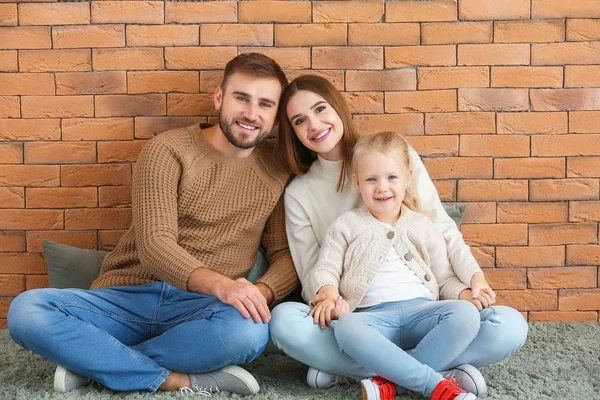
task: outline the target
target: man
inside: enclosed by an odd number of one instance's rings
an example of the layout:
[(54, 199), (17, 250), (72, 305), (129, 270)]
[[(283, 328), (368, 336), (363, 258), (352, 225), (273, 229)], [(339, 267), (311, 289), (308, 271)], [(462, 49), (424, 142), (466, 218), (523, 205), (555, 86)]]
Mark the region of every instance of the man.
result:
[[(297, 287), (297, 278), (288, 249), (284, 223), (282, 194), (288, 175), (274, 158), (268, 143), (260, 144), (273, 132), (280, 96), (287, 83), (284, 73), (274, 61), (260, 54), (242, 54), (227, 64), (222, 85), (215, 91), (214, 102), (219, 114), (219, 125), (204, 129), (196, 126), (169, 131), (150, 140), (143, 148), (135, 169), (132, 188), (132, 225), (103, 263), (101, 274), (89, 291), (44, 289), (25, 292), (14, 300), (9, 310), (8, 323), (11, 336), (20, 345), (59, 365), (55, 374), (55, 390), (64, 391), (80, 387), (90, 378), (114, 390), (172, 391), (183, 388), (204, 394), (223, 391), (254, 395), (260, 388), (252, 375), (237, 365), (250, 362), (262, 352), (268, 340), (269, 305), (279, 301)], [(265, 246), (270, 268), (254, 285), (245, 279), (256, 259), (256, 252), (261, 242)]]

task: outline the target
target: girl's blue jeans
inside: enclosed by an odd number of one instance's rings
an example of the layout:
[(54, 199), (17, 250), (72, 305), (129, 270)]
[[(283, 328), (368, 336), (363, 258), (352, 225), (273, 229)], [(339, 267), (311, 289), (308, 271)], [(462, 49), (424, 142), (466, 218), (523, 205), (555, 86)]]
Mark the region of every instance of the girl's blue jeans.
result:
[(114, 390), (125, 391), (143, 390), (156, 391), (172, 371), (184, 373), (199, 373), (211, 371), (233, 364), (249, 363), (263, 351), (268, 339), (268, 325), (243, 318), (235, 308), (221, 302), (217, 298), (181, 290), (166, 283), (152, 283), (133, 287), (115, 287), (91, 290), (69, 289), (38, 289), (22, 293), (11, 304), (7, 318), (10, 335), (16, 343), (51, 361), (79, 374), (86, 376)]
[(386, 303), (349, 313), (322, 330), (308, 315), (310, 306), (300, 303), (282, 303), (273, 310), (270, 325), (271, 337), (276, 346), (293, 358), (309, 366), (334, 374), (360, 379), (379, 375), (403, 387), (429, 396), (442, 377), (439, 373), (465, 363), (480, 367), (508, 358), (524, 344), (528, 329), (527, 323), (521, 314), (512, 308), (501, 306), (490, 307), (480, 312), (470, 302), (457, 300), (436, 301), (420, 298), (405, 301)]

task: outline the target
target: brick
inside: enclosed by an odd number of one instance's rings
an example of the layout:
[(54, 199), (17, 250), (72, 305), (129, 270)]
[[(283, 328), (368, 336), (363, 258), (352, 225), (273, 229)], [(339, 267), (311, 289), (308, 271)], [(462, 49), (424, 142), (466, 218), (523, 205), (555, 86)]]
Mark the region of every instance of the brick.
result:
[(582, 311), (590, 310), (594, 311), (600, 309), (600, 289), (567, 289), (559, 291), (559, 310), (564, 311), (577, 311), (584, 310)]
[(120, 238), (125, 234), (126, 230), (105, 230), (103, 231), (98, 231), (99, 249), (104, 250), (112, 250), (117, 244)]
[(463, 180), (458, 182), (458, 201), (528, 201), (528, 185), (526, 180)]
[(385, 91), (408, 90), (416, 90), (416, 72), (414, 68), (406, 69), (379, 71), (354, 71), (350, 70), (346, 72), (346, 90), (351, 91)]
[(455, 201), (457, 196), (456, 180), (435, 180), (433, 182), (435, 186), (441, 201)]
[(458, 65), (529, 65), (530, 61), (530, 44), (458, 44)]
[(135, 117), (135, 139), (142, 139), (151, 138), (160, 133), (173, 129), (186, 127), (203, 122), (206, 122), (206, 118), (200, 117)]
[(219, 1), (217, 2), (165, 2), (165, 23), (215, 23), (238, 22), (236, 1)]
[(345, 99), (352, 114), (378, 114), (383, 113), (383, 93), (379, 92), (344, 92), (342, 94)]
[(0, 185), (5, 186), (16, 186), (20, 187), (25, 186), (32, 186), (47, 187), (58, 186), (60, 183), (60, 166), (46, 166), (24, 165), (3, 165), (0, 169)]
[(421, 39), (423, 45), (436, 45), (447, 44), (470, 43), (491, 43), (493, 38), (493, 23), (488, 21), (482, 22), (464, 22), (435, 23), (427, 23), (421, 24)]
[(535, 180), (530, 182), (530, 201), (549, 201), (572, 200), (597, 200), (599, 197), (599, 179), (547, 179), (545, 180)]
[(521, 311), (550, 311), (558, 309), (557, 290), (500, 290), (496, 291), (497, 297), (497, 304), (504, 305), (514, 308)]
[(485, 268), (490, 268), (494, 267), (495, 249), (494, 247), (471, 247), (471, 252), (475, 258), (480, 267)]
[(71, 71), (87, 71), (91, 70), (91, 50), (79, 49), (81, 50), (21, 50), (19, 53), (19, 68), (21, 72), (48, 72)]
[(16, 96), (0, 96), (0, 118), (18, 118), (21, 116), (20, 109), (20, 98)]
[(494, 25), (494, 43), (526, 43), (563, 42), (565, 38), (565, 24), (564, 20), (531, 20), (529, 21), (507, 22), (496, 22)]
[(498, 159), (494, 160), (494, 177), (504, 179), (508, 178), (519, 179), (546, 178), (558, 178), (565, 177), (565, 162), (564, 158), (518, 158), (514, 159)]
[[(195, 46), (199, 45), (199, 27), (195, 25), (128, 25), (126, 29), (126, 41), (128, 46), (136, 46), (140, 47), (149, 46), (159, 47), (166, 46)], [(169, 4), (178, 4), (176, 3), (166, 3)]]
[(489, 67), (424, 67), (419, 69), (418, 82), (418, 86), (420, 90), (433, 89), (444, 89), (472, 87), (489, 87)]
[(490, 112), (458, 112), (456, 113), (438, 113), (426, 114), (425, 119), (426, 134), (438, 135), (441, 134), (474, 134), (495, 133), (495, 114)]
[(567, 265), (595, 265), (600, 264), (600, 245), (568, 245), (567, 248)]
[(18, 6), (19, 20), (19, 25), (65, 25), (90, 24), (90, 5), (86, 2), (73, 2), (71, 3), (57, 3), (27, 4), (21, 3)]
[(565, 250), (564, 246), (550, 246), (536, 247), (530, 246), (526, 247), (520, 246), (518, 247), (497, 247), (496, 252), (496, 266), (500, 268), (523, 268), (556, 267), (560, 267), (565, 265)]
[(167, 116), (186, 116), (209, 115), (216, 115), (217, 113), (214, 107), (214, 95), (210, 94), (167, 94), (168, 100)]
[(72, 187), (89, 186), (116, 185), (131, 185), (131, 164), (113, 164), (111, 165), (67, 165), (62, 167), (60, 172), (61, 184), (64, 186), (74, 186)]
[[(276, 46), (318, 46), (347, 45), (347, 28), (345, 24), (284, 24), (282, 25), (275, 25), (274, 32), (274, 40)], [(246, 4), (258, 4), (257, 3), (240, 3), (240, 6)]]
[[(239, 53), (261, 53), (271, 58), (279, 64), (284, 69), (306, 69), (310, 67), (311, 59), (310, 53), (311, 53), (309, 48), (283, 48), (261, 47), (245, 47), (243, 48), (239, 48)], [(316, 46), (313, 50), (313, 54), (315, 53)]]
[(488, 224), (496, 222), (496, 202), (471, 202), (467, 203), (467, 207), (463, 221), (463, 223), (469, 224), (484, 223)]
[(575, 64), (600, 64), (600, 42), (571, 42), (567, 43), (532, 44), (531, 53), (531, 65), (552, 65)]
[(579, 134), (577, 135), (559, 135), (537, 136), (532, 136), (531, 153), (534, 156), (581, 156), (600, 155), (600, 134)]
[(293, 2), (271, 1), (253, 1), (251, 2), (241, 2), (238, 4), (239, 12), (239, 22), (244, 23), (274, 22), (295, 23), (311, 23), (312, 7), (310, 2)]
[(331, 69), (383, 69), (383, 48), (379, 47), (313, 47), (312, 52), (312, 68)]
[(600, 20), (596, 19), (566, 19), (566, 41), (591, 41), (600, 40)]
[(443, 45), (439, 46), (415, 46), (385, 47), (385, 68), (400, 68), (410, 66), (452, 66), (456, 65), (456, 46), (452, 45)]
[(588, 111), (573, 111), (569, 113), (569, 132), (574, 133), (598, 133), (600, 124), (600, 112)]
[(397, 130), (403, 134), (401, 135), (422, 135), (424, 130), (423, 119), (423, 114), (407, 113), (405, 114), (368, 115), (356, 115), (353, 119), (357, 129), (362, 134), (367, 134), (389, 130), (393, 131)]
[(0, 26), (17, 26), (17, 4), (0, 4)]
[(26, 278), (26, 290), (30, 290), (40, 288), (48, 288), (49, 286), (48, 275), (28, 275), (24, 278)]
[(470, 245), (481, 246), (485, 246), (500, 245), (504, 246), (509, 245), (527, 245), (527, 224), (462, 224), (461, 229), (465, 242)]
[(132, 140), (134, 136), (134, 126), (133, 119), (129, 118), (86, 118), (82, 119), (62, 119), (62, 141), (92, 140)]
[(93, 24), (110, 23), (130, 23), (153, 24), (161, 24), (165, 21), (164, 2), (158, 1), (99, 1), (91, 3), (91, 20)]
[(128, 87), (128, 93), (132, 94), (149, 93), (157, 92), (160, 93), (174, 92), (193, 93), (198, 93), (200, 89), (199, 86), (199, 73), (190, 71), (183, 72), (165, 71), (159, 72), (129, 72), (127, 81)]
[(6, 275), (2, 274), (0, 277), (0, 296), (16, 296), (21, 293), (25, 291), (25, 275)]
[(166, 96), (163, 94), (147, 94), (143, 95), (103, 95), (95, 97), (95, 101), (96, 117), (109, 117), (132, 116), (158, 116), (165, 115), (166, 109)]
[(0, 229), (15, 230), (28, 230), (51, 229), (63, 229), (63, 210), (40, 210), (0, 209)]
[(520, 19), (528, 19), (530, 16), (530, 0), (504, 0), (501, 4), (494, 0), (461, 0), (459, 3), (459, 15), (461, 20), (497, 20)]
[(119, 94), (127, 92), (127, 77), (125, 71), (112, 71), (108, 72), (90, 72), (56, 73), (56, 90), (57, 94), (62, 95), (92, 94)]
[(25, 236), (25, 232), (13, 231), (0, 231), (0, 252), (22, 252), (26, 251)]
[(497, 113), (497, 134), (566, 134), (568, 129), (568, 114), (565, 112), (523, 112), (519, 113)]
[(569, 221), (578, 222), (594, 222), (600, 221), (600, 201), (570, 201), (569, 204)]
[(600, 89), (532, 89), (530, 93), (531, 109), (534, 111), (565, 111), (600, 110)]
[(0, 50), (0, 72), (16, 72), (18, 68), (18, 59), (16, 50)]
[(563, 267), (559, 268), (548, 268), (536, 269), (532, 268), (528, 269), (527, 274), (528, 281), (530, 289), (562, 289), (595, 288), (597, 285), (597, 267)]
[(357, 23), (348, 25), (348, 44), (353, 46), (370, 45), (384, 45), (388, 46), (399, 45), (418, 45), (420, 42), (420, 31), (419, 24), (405, 23), (398, 24), (390, 23), (383, 24), (379, 23)]
[(394, 1), (386, 2), (386, 22), (429, 22), (452, 21), (456, 21), (458, 17), (457, 2), (452, 0), (433, 0), (429, 1)]
[(600, 74), (600, 66), (565, 66), (565, 78), (564, 87), (600, 87), (600, 79), (597, 74)]
[(123, 25), (86, 25), (84, 26), (56, 26), (52, 27), (52, 42), (54, 48), (93, 48), (116, 47), (125, 47), (125, 29)]
[(24, 148), (24, 159), (26, 164), (57, 164), (80, 163), (92, 163), (96, 161), (96, 142), (60, 142), (56, 143), (48, 142), (27, 142)]
[(536, 1), (532, 2), (532, 17), (536, 19), (545, 18), (600, 18), (600, 0), (588, 0), (583, 2), (575, 0), (545, 0), (543, 1)]
[(0, 37), (2, 37), (2, 41), (0, 43), (0, 49), (48, 49), (52, 47), (52, 44), (50, 34), (50, 27), (19, 27), (0, 27)]
[(90, 117), (94, 116), (94, 111), (93, 96), (25, 96), (21, 98), (22, 108), (22, 112), (23, 118), (53, 118), (86, 117)]
[(7, 253), (3, 254), (0, 254), (0, 260), (1, 272), (4, 274), (45, 274), (48, 270), (43, 258), (41, 254), (31, 253)]
[(461, 138), (460, 151), (460, 156), (480, 156), (503, 157), (525, 157), (529, 156), (529, 137), (525, 136), (507, 135), (469, 135)]
[(25, 203), (24, 200), (24, 188), (14, 187), (0, 187), (0, 208), (24, 208)]
[(595, 223), (565, 223), (563, 224), (537, 224), (529, 226), (529, 244), (533, 246), (544, 246), (574, 244), (585, 244), (597, 242), (597, 232)]
[(313, 3), (313, 22), (320, 23), (353, 22), (379, 22), (384, 14), (384, 4), (380, 2), (368, 2), (352, 0), (343, 2), (333, 1), (321, 1)]
[(523, 269), (500, 269), (490, 268), (488, 269), (484, 269), (484, 272), (486, 279), (495, 290), (520, 289), (527, 289), (527, 282), (526, 271)]
[(94, 70), (162, 70), (164, 66), (163, 50), (159, 48), (129, 48), (125, 49), (92, 49), (92, 58)]
[(443, 158), (433, 158), (423, 160), (427, 171), (432, 179), (446, 179), (469, 178), (492, 178), (493, 171), (491, 158), (479, 157), (445, 157)]
[(492, 67), (491, 82), (491, 87), (519, 87), (530, 88), (541, 87), (558, 88), (563, 86), (563, 71), (562, 67), (505, 67), (499, 66), (497, 67)]
[(457, 102), (455, 90), (432, 90), (430, 91), (415, 91), (393, 92), (387, 92), (385, 102), (385, 113), (411, 112), (448, 112), (457, 111), (456, 106)]
[(549, 223), (566, 222), (568, 210), (567, 203), (498, 203), (497, 210), (497, 218), (499, 223)]
[(61, 187), (59, 188), (27, 188), (26, 194), (27, 208), (34, 208), (38, 209), (49, 208), (65, 208), (94, 207), (98, 204), (97, 188), (93, 187), (87, 187), (73, 188)]
[(51, 74), (13, 73), (4, 73), (0, 75), (0, 95), (54, 95), (55, 89), (53, 75)]
[(273, 45), (273, 24), (203, 24), (200, 28), (201, 46), (269, 46)]
[(0, 164), (18, 164), (23, 163), (23, 147), (22, 143), (13, 142), (11, 143), (0, 143)]
[(118, 141), (112, 142), (108, 141), (102, 142), (98, 142), (98, 163), (115, 162), (130, 162), (136, 161), (140, 151), (146, 142), (145, 140), (136, 140), (132, 141)]
[(127, 208), (99, 208), (91, 209), (79, 209), (65, 210), (65, 228), (68, 230), (106, 229), (128, 229), (131, 223), (131, 209)]
[(225, 65), (229, 60), (237, 55), (237, 51), (235, 47), (216, 47), (212, 48), (208, 47), (195, 47), (187, 48), (182, 47), (180, 48), (165, 48), (166, 69), (175, 69), (224, 69)]
[(567, 157), (567, 177), (591, 177), (600, 178), (600, 157)]
[[(310, 70), (310, 74), (318, 75), (330, 81), (338, 90), (343, 91), (345, 87), (344, 82), (344, 71), (340, 70), (316, 70), (312, 69), (314, 70)], [(299, 76), (307, 74), (307, 72), (303, 70), (283, 70), (290, 82)], [(389, 83), (392, 84), (403, 85), (404, 83), (398, 76), (399, 82)], [(372, 71), (378, 73), (383, 71)], [(201, 73), (201, 83), (202, 79), (203, 73)], [(211, 91), (214, 93), (214, 90)]]
[(99, 206), (102, 207), (131, 207), (131, 187), (125, 186), (106, 186), (98, 188)]
[(469, 88), (465, 89), (458, 89), (458, 109), (461, 111), (527, 111), (529, 107), (529, 91), (526, 89), (508, 89), (486, 88)]
[(593, 322), (598, 322), (598, 312), (594, 311), (579, 312), (557, 311), (549, 311), (545, 312), (529, 312), (529, 322), (568, 322), (572, 323)]
[(43, 240), (45, 239), (71, 246), (84, 249), (96, 249), (97, 236), (95, 231), (30, 231), (26, 233), (27, 249), (30, 252), (43, 252)]
[(406, 138), (410, 145), (422, 156), (454, 156), (458, 155), (458, 136), (407, 136)]

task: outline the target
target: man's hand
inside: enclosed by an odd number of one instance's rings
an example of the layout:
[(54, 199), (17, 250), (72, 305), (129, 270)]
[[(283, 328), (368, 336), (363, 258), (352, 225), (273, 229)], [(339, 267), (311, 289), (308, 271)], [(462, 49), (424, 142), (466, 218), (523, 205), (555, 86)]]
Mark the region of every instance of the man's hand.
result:
[(240, 278), (234, 281), (232, 280), (221, 285), (216, 291), (215, 296), (224, 303), (231, 305), (237, 309), (244, 318), (248, 318), (252, 317), (256, 323), (261, 322), (268, 323), (270, 319), (270, 312), (267, 304), (267, 300), (258, 287), (244, 278)]
[(483, 274), (479, 272), (474, 274), (471, 280), (471, 288), (463, 290), (459, 295), (459, 299), (472, 302), (478, 309), (480, 311), (494, 304), (496, 300), (496, 295), (495, 293), (486, 280)]
[(265, 299), (266, 299), (267, 305), (269, 305), (273, 302), (274, 298), (274, 296), (273, 292), (266, 284), (259, 282), (254, 285), (259, 289), (259, 290)]

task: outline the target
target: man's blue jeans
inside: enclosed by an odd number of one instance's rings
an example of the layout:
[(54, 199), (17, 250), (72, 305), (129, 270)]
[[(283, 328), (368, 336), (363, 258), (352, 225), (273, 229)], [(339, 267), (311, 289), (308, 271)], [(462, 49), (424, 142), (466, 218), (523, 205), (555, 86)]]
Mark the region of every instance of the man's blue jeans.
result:
[(184, 373), (198, 373), (212, 371), (228, 365), (249, 363), (263, 351), (268, 339), (268, 325), (243, 318), (237, 310), (213, 297), (181, 290), (166, 283), (153, 283), (134, 287), (115, 287), (91, 290), (69, 289), (41, 289), (24, 292), (12, 302), (7, 316), (9, 332), (16, 343), (51, 361), (79, 374), (86, 376), (114, 390), (125, 391), (143, 390), (156, 391), (172, 371)]

